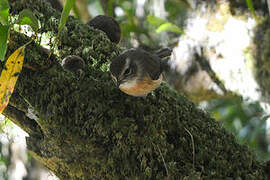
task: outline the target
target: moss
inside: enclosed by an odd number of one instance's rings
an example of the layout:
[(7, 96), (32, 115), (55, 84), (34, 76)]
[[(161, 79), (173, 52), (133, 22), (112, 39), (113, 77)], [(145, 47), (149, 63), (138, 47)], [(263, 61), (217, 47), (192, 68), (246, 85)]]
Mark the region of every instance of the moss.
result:
[[(232, 136), (227, 133), (222, 127), (204, 112), (197, 109), (192, 103), (188, 102), (185, 98), (164, 86), (160, 88), (144, 102), (138, 98), (126, 96), (114, 88), (109, 78), (105, 74), (102, 78), (107, 81), (102, 84), (93, 80), (81, 82), (73, 96), (65, 89), (66, 95), (54, 97), (50, 101), (47, 110), (52, 112), (54, 118), (44, 118), (43, 123), (47, 124), (49, 132), (46, 136), (54, 138), (46, 140), (54, 142), (55, 149), (47, 149), (57, 157), (61, 155), (63, 159), (73, 159), (69, 162), (65, 161), (66, 168), (71, 178), (87, 179), (91, 176), (102, 177), (106, 179), (127, 179), (136, 177), (140, 179), (150, 178), (155, 179), (164, 179), (167, 175), (165, 168), (166, 163), (170, 176), (178, 179), (196, 173), (200, 173), (202, 179), (221, 179), (225, 177), (240, 177), (253, 176), (259, 179), (264, 179), (263, 172), (260, 165), (246, 147), (238, 145)], [(138, 126), (136, 122), (140, 117), (139, 113), (141, 107), (145, 105), (145, 113), (144, 117), (145, 125), (142, 130), (143, 136), (138, 133)], [(195, 143), (195, 167), (193, 170), (191, 139), (185, 128), (191, 132)], [(54, 94), (60, 90), (55, 89), (49, 94)], [(165, 165), (161, 157), (165, 158)], [(77, 172), (88, 172), (83, 174)], [(75, 164), (79, 165), (74, 168)]]

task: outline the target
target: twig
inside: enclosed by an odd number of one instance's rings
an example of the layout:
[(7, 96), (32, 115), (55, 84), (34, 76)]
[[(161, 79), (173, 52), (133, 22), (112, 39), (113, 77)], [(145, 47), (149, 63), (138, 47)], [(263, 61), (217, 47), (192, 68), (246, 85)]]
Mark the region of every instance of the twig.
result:
[(25, 112), (21, 111), (14, 107), (10, 105), (9, 104), (3, 112), (3, 116), (4, 115), (7, 117), (14, 123), (22, 129), (30, 135), (28, 136), (35, 135), (42, 136), (42, 131), (40, 127), (35, 120), (28, 118), (25, 114)]
[(226, 95), (228, 92), (221, 80), (218, 78), (216, 74), (211, 67), (211, 66), (205, 56), (204, 57), (203, 47), (201, 47), (200, 50), (200, 52), (195, 51), (194, 55), (195, 57), (195, 59), (194, 60), (199, 63), (199, 64), (202, 69), (203, 70), (207, 72), (207, 73), (210, 77), (213, 82), (220, 88), (222, 92)]
[(193, 157), (193, 170), (195, 167), (195, 148), (193, 136), (188, 129), (184, 128), (186, 132), (190, 135), (192, 143), (192, 148), (193, 150), (192, 149)]
[[(162, 158), (162, 160), (164, 164), (166, 171), (168, 178), (169, 176), (169, 174), (165, 160), (160, 149), (158, 145), (156, 145)], [(155, 146), (154, 143), (153, 145)]]

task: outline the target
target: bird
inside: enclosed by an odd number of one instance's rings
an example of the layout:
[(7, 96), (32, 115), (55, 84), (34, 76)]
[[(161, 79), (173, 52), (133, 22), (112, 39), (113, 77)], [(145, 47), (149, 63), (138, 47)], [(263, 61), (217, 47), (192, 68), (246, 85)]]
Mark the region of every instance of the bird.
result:
[(151, 53), (142, 49), (138, 48), (133, 48), (125, 51), (121, 54), (112, 60), (110, 66), (110, 72), (113, 80), (119, 89), (123, 92), (129, 95), (137, 97), (142, 97), (146, 98), (147, 95), (154, 90), (159, 87), (163, 79), (162, 73), (167, 69), (168, 65), (167, 61), (164, 61), (163, 58), (170, 56), (172, 51), (168, 48), (161, 49), (155, 53)]
[(65, 71), (68, 71), (74, 73), (77, 79), (78, 80), (84, 77), (84, 72), (83, 70), (85, 66), (85, 62), (84, 61), (81, 57), (74, 55), (70, 55), (68, 56), (67, 56), (62, 60), (61, 65)]
[(88, 22), (86, 23), (90, 26), (96, 29), (98, 29), (102, 31), (107, 35), (111, 42), (118, 44), (120, 42), (121, 38), (121, 29), (119, 24), (114, 18), (104, 15), (99, 15), (95, 17)]

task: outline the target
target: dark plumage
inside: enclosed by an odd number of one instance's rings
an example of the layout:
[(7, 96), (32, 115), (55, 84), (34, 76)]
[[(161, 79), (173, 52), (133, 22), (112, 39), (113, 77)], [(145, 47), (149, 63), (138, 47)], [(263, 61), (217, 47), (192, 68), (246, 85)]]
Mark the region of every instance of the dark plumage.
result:
[(131, 49), (125, 51), (120, 55), (113, 59), (111, 64), (110, 66), (110, 70), (112, 74), (116, 77), (119, 76), (125, 65), (126, 59), (130, 59), (130, 61), (132, 64), (134, 63), (138, 66), (142, 67), (146, 74), (147, 72), (153, 80), (159, 79), (158, 78), (161, 73), (160, 64), (161, 60), (157, 55), (148, 53), (148, 52), (141, 49)]
[(172, 50), (169, 48), (165, 48), (161, 49), (156, 52), (154, 53), (161, 58), (163, 58), (171, 56)]
[(113, 76), (118, 77), (119, 77), (121, 72), (125, 65), (126, 59), (129, 55), (130, 55), (131, 51), (130, 49), (127, 53), (126, 51), (113, 59), (110, 65), (110, 71)]
[(113, 42), (117, 44), (120, 42), (121, 38), (121, 29), (119, 24), (116, 20), (111, 17), (103, 15), (99, 15), (89, 21), (87, 24), (106, 33), (106, 34), (112, 43)]

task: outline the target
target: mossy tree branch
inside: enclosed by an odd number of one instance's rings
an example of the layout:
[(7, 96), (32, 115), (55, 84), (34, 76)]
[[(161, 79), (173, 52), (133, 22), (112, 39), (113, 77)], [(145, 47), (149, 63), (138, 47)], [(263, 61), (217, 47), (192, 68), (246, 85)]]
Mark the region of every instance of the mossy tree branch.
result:
[[(186, 178), (219, 179), (240, 177), (244, 179), (267, 179), (265, 165), (255, 160), (254, 155), (244, 146), (237, 144), (233, 136), (226, 132), (223, 127), (206, 113), (199, 109), (187, 99), (165, 85), (158, 89), (144, 101), (139, 98), (130, 97), (120, 92), (113, 84), (107, 69), (110, 59), (119, 53), (119, 48), (109, 41), (104, 33), (92, 29), (70, 17), (67, 27), (61, 35), (55, 56), (49, 57), (37, 43), (30, 44), (26, 50), (25, 65), (16, 86), (15, 93), (19, 95), (11, 98), (11, 105), (19, 108), (22, 115), (29, 108), (33, 108), (38, 116), (38, 120), (27, 119), (24, 115), (16, 116), (17, 111), (8, 108), (4, 113), (31, 134), (27, 141), (28, 148), (34, 157), (43, 163), (47, 168), (51, 170), (61, 179), (89, 179), (93, 177), (104, 179), (182, 179)], [(16, 13), (25, 8), (31, 9), (39, 19), (42, 25), (41, 32), (50, 32), (54, 37), (57, 33), (57, 25), (60, 15), (41, 0), (25, 0), (11, 3), (13, 12)], [(60, 65), (60, 60), (65, 56), (71, 54), (80, 56), (86, 61), (85, 77), (79, 81), (75, 79), (73, 75), (63, 70)], [(27, 37), (15, 32), (11, 34), (8, 54), (27, 41)], [(137, 120), (141, 120), (140, 112), (144, 105), (144, 120), (145, 124), (142, 129), (138, 129)]]

